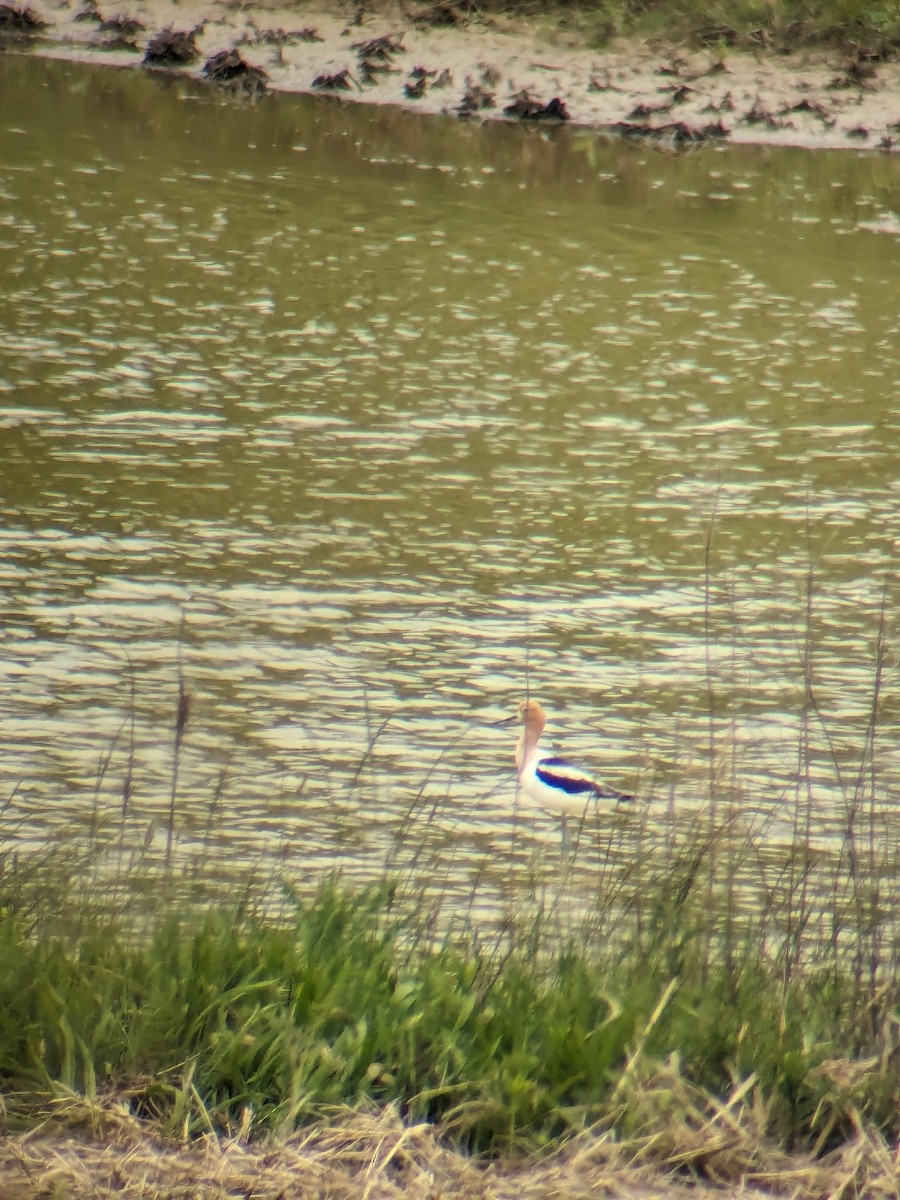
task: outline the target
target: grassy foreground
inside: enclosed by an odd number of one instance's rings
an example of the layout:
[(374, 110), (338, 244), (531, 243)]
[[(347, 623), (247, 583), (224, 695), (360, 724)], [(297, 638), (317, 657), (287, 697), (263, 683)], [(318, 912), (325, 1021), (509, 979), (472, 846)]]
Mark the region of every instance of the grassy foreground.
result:
[[(142, 880), (126, 844), (126, 810), (131, 808), (134, 746), (128, 746), (118, 819), (106, 827), (95, 812), (85, 847), (20, 855), (0, 844), (0, 1107), (7, 1136), (0, 1140), (0, 1197), (35, 1196), (100, 1197), (304, 1197), (596, 1195), (616, 1172), (667, 1171), (686, 1179), (802, 1197), (900, 1197), (900, 865), (897, 852), (898, 812), (878, 718), (893, 698), (887, 689), (886, 600), (882, 602), (865, 722), (843, 720), (844, 744), (832, 737), (816, 675), (810, 586), (807, 600), (795, 792), (779, 798), (777, 827), (754, 812), (740, 786), (738, 748), (710, 677), (708, 771), (700, 806), (635, 804), (618, 845), (605, 815), (600, 837), (584, 823), (573, 861), (558, 859), (532, 895), (523, 894), (495, 926), (436, 919), (431, 885), (438, 863), (420, 858), (432, 812), (400, 814), (396, 855), (380, 881), (354, 891), (335, 877), (282, 883), (277, 916), (247, 888), (240, 899), (195, 901), (176, 884), (192, 867), (178, 843), (178, 769), (191, 699), (179, 679), (165, 854)], [(840, 800), (827, 825), (814, 789), (816, 730), (831, 749)], [(561, 915), (561, 904), (578, 885), (578, 905)], [(357, 768), (348, 790), (365, 785)]]
[(448, 941), (435, 946), (386, 884), (352, 894), (330, 879), (310, 898), (292, 897), (294, 919), (284, 924), (236, 911), (159, 915), (135, 938), (112, 923), (75, 934), (40, 929), (41, 913), (19, 908), (9, 888), (0, 924), (0, 1070), (8, 1129), (33, 1127), (35, 1121), (90, 1122), (100, 1130), (142, 1129), (187, 1143), (212, 1134), (246, 1147), (258, 1139), (284, 1140), (319, 1123), (319, 1138), (356, 1145), (341, 1112), (355, 1112), (371, 1131), (380, 1110), (397, 1137), (405, 1126), (429, 1122), (434, 1153), (447, 1146), (503, 1160), (559, 1146), (603, 1146), (606, 1159), (663, 1166), (714, 1180), (773, 1180), (789, 1161), (795, 1194), (821, 1194), (818, 1183), (803, 1193), (796, 1155), (814, 1177), (852, 1156), (846, 1182), (858, 1196), (876, 1179), (897, 1189), (891, 1145), (900, 1133), (900, 1056), (897, 975), (859, 972), (846, 952), (790, 962), (768, 951), (747, 925), (714, 950), (703, 915), (707, 880), (683, 857), (634, 930), (617, 944), (545, 945), (538, 931), (508, 931), (489, 946)]

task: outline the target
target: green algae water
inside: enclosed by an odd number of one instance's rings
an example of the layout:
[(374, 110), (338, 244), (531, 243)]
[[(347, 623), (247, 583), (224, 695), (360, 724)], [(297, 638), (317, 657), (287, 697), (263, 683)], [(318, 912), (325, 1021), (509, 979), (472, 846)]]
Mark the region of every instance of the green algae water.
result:
[[(872, 154), (710, 150), (677, 157), (577, 130), (470, 124), (284, 95), (239, 107), (190, 82), (6, 55), (0, 61), (0, 779), (5, 845), (22, 853), (84, 839), (161, 869), (172, 812), (176, 863), (215, 892), (247, 869), (301, 879), (330, 868), (352, 881), (416, 865), (439, 894), (491, 921), (517, 883), (559, 869), (555, 823), (516, 804), (511, 731), (491, 725), (527, 693), (539, 697), (566, 752), (641, 800), (586, 831), (584, 869), (637, 853), (632, 832), (722, 805), (787, 843), (800, 832), (825, 852), (839, 843), (860, 777), (870, 780), (886, 870), (897, 866), (897, 695), (890, 661), (900, 509), (899, 310), (900, 164)], [(175, 777), (173, 729), (180, 678), (192, 701)]]

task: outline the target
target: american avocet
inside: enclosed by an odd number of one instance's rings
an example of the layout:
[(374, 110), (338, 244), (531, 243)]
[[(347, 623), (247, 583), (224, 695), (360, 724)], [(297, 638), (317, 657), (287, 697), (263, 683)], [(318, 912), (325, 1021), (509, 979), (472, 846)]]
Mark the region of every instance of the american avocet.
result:
[(584, 816), (590, 803), (597, 800), (631, 801), (633, 796), (616, 790), (597, 781), (589, 774), (564, 758), (545, 754), (539, 744), (546, 722), (545, 712), (535, 700), (525, 700), (519, 706), (519, 713), (523, 721), (523, 728), (516, 747), (517, 787), (534, 803), (560, 816), (563, 847), (567, 849), (569, 843), (567, 821), (569, 815)]

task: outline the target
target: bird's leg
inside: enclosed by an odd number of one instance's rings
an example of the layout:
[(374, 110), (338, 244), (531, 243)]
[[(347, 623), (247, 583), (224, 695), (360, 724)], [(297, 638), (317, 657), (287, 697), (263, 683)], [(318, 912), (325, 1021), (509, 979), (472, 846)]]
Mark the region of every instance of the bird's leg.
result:
[(561, 845), (562, 856), (567, 859), (571, 849), (571, 844), (568, 827), (567, 815), (564, 813), (560, 815)]

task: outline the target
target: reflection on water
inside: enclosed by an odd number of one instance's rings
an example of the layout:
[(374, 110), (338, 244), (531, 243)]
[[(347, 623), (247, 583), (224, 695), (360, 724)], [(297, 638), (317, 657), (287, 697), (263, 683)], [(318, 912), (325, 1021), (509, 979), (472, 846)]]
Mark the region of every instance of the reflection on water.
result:
[[(643, 816), (604, 824), (586, 870), (609, 860), (609, 841), (677, 809), (705, 809), (726, 791), (783, 837), (790, 830), (799, 768), (813, 793), (815, 839), (824, 843), (844, 825), (869, 723), (882, 596), (893, 616), (892, 562), (899, 529), (896, 289), (900, 247), (890, 234), (897, 163), (881, 157), (726, 149), (676, 158), (582, 133), (472, 125), (283, 96), (238, 109), (187, 83), (6, 56), (0, 83), (0, 386), (3, 794), (7, 835), (25, 846), (96, 830), (117, 838), (127, 776), (126, 825), (152, 862), (164, 853), (179, 669), (194, 700), (178, 785), (178, 850), (215, 877), (260, 862), (264, 871), (336, 863), (351, 879), (412, 860), (475, 911), (497, 913), (512, 878), (557, 867), (553, 822), (514, 812), (510, 732), (489, 726), (529, 689), (545, 703), (569, 751), (644, 800)], [(876, 780), (887, 836), (896, 830), (895, 678), (882, 676)]]

